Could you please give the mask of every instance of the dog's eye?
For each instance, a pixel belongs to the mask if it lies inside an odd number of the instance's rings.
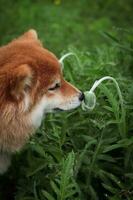
[[[54,87],[49,88],[48,90],[53,91],[51,90],[55,90],[59,88],[60,88],[60,83],[56,83]]]

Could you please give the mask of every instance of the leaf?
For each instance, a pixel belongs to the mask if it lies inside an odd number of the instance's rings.
[[[113,194],[119,193],[117,192],[119,191],[115,188],[108,185],[106,185],[103,183],[102,182],[103,187],[107,190]]]
[[[99,160],[103,160],[108,162],[112,162],[115,163],[116,161],[112,156],[103,154],[100,154],[98,157]]]
[[[32,150],[34,150],[36,152],[41,156],[45,157],[45,151],[42,146],[38,144],[33,144],[35,145],[31,145]]]
[[[124,187],[121,182],[114,174],[103,171],[103,173],[109,177],[114,183],[122,189]]]
[[[72,190],[68,190],[67,194],[65,195],[65,199],[68,199],[66,198],[71,197],[77,192],[76,189],[70,189]]]
[[[32,164],[30,168],[28,170],[26,175],[27,177],[32,176],[38,172],[39,171],[46,167],[47,164],[45,160],[40,158],[34,158],[34,162],[32,162]]]
[[[42,190],[42,192],[43,196],[47,198],[47,200],[55,200],[52,196],[52,195],[47,192],[48,191]]]
[[[122,144],[113,144],[113,145],[105,147],[103,151],[103,153],[107,153],[108,152],[116,149],[121,148],[125,145]]]
[[[67,193],[70,191],[70,187],[68,191],[68,187],[73,176],[73,169],[75,157],[75,155],[73,151],[72,152],[68,154],[67,158],[64,161],[63,159],[62,168],[60,182],[60,200],[62,200],[66,199],[66,197]]]
[[[118,141],[118,144],[122,144],[123,146],[127,147],[133,144],[133,137],[124,139]]]
[[[112,108],[112,110],[116,119],[119,120],[119,106],[118,99],[117,101],[113,94],[106,86],[102,84],[101,86],[100,84],[100,88],[105,95],[106,95],[108,99],[107,99],[110,104]]]
[[[102,107],[111,112],[113,112],[113,111],[112,107],[105,105]]]
[[[86,153],[88,149],[92,144],[96,144],[97,141],[93,138],[91,137],[89,137],[93,140],[89,141],[87,142],[89,143],[87,143],[82,151],[82,153],[80,154],[75,167],[75,174],[76,176],[82,164],[82,162]]]
[[[117,43],[119,43],[119,40],[115,37],[110,34],[110,33],[104,31],[102,32],[103,36],[104,36],[112,40]]]
[[[51,183],[52,188],[57,195],[57,197],[60,193],[60,191],[58,187],[55,182],[51,181],[50,183]]]
[[[88,187],[91,194],[93,200],[98,200],[99,199],[96,192],[95,192],[94,188],[90,185]]]

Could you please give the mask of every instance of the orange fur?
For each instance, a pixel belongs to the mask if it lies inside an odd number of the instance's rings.
[[[64,108],[65,102],[69,103],[69,108],[71,103],[74,98],[75,98],[77,102],[77,97],[80,93],[80,91],[66,81],[64,79],[61,72],[60,65],[56,56],[44,48],[42,46],[41,42],[38,40],[36,31],[30,30],[19,38],[14,40],[5,46],[0,48],[0,151],[5,154],[10,154],[22,148],[25,143],[28,139],[35,131],[37,127],[36,126],[33,121],[36,120],[36,116],[42,116],[40,113],[41,107],[44,103],[42,102],[56,102],[47,105],[52,109],[58,104]],[[49,87],[57,80],[59,80],[61,85],[59,90],[55,93],[54,91],[48,91]],[[0,162],[5,159],[0,155]],[[60,99],[59,102],[54,100],[56,99]],[[6,169],[6,163],[5,166]]]

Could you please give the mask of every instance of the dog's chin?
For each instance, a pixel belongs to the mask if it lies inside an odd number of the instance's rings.
[[[77,107],[74,107],[66,109],[60,108],[58,107],[53,109],[53,112],[69,112],[73,110],[79,106],[75,106]]]
[[[78,102],[78,103],[72,106],[65,106],[67,107],[63,106],[58,106],[54,108],[49,109],[45,112],[47,113],[51,113],[62,112],[68,112],[73,110],[80,106],[81,102]]]
[[[49,110],[45,112],[46,114],[51,113],[57,113],[64,112],[68,112],[74,109],[70,108],[72,109],[66,109],[68,110],[59,108],[55,108],[50,110]]]
[[[66,110],[58,108],[52,108],[54,109],[47,110],[46,109],[45,114],[52,113],[62,112]]]

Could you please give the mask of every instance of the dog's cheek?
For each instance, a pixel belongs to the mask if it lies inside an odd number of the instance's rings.
[[[19,112],[23,113],[28,112],[29,108],[30,109],[32,102],[31,104],[31,99],[29,94],[25,94],[23,100],[20,102],[18,108],[19,106]]]
[[[15,100],[19,102],[21,100],[24,98],[24,94],[31,85],[32,81],[32,73],[30,67],[28,65],[24,64],[25,65],[21,65],[14,69],[13,73],[10,75],[9,88],[11,97]]]
[[[33,106],[31,111],[28,115],[32,125],[36,128],[38,128],[41,124],[41,122],[43,118],[45,115],[45,111],[47,106],[47,102],[46,97],[42,97],[38,102],[35,102],[37,103]]]

